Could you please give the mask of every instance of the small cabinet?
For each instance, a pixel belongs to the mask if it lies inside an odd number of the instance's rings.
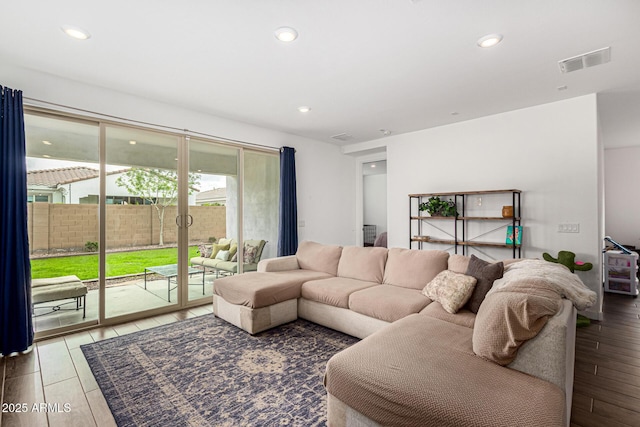
[[[425,243],[448,245],[452,247],[455,253],[467,254],[469,247],[505,248],[511,250],[513,258],[521,258],[522,216],[521,191],[515,189],[503,190],[475,191],[464,192],[409,194],[410,208],[410,248],[423,249]],[[456,207],[457,214],[453,216],[431,216],[420,210],[420,205],[427,202],[432,197],[439,197],[443,200],[452,202]],[[434,230],[437,235],[431,235]],[[509,240],[509,230],[511,235]]]
[[[638,295],[638,280],[637,276],[638,268],[638,253],[625,254],[621,251],[612,250],[604,253],[604,268],[605,290],[607,292],[631,295],[635,297]]]

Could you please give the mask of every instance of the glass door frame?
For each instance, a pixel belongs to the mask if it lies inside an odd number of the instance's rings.
[[[237,167],[238,173],[236,221],[237,225],[237,237],[239,248],[243,248],[244,242],[244,150],[277,155],[278,148],[256,147],[241,143],[188,132],[174,132],[160,129],[154,126],[141,126],[111,119],[104,119],[98,115],[93,117],[45,108],[32,105],[25,105],[23,113],[63,120],[76,121],[96,125],[99,130],[99,140],[98,151],[100,177],[99,181],[98,230],[99,245],[98,250],[98,274],[99,278],[98,301],[98,318],[75,324],[35,333],[36,340],[57,335],[80,331],[101,326],[108,326],[141,319],[156,315],[169,313],[210,303],[209,296],[188,301],[189,238],[188,221],[189,210],[188,191],[189,157],[189,143],[192,135],[200,142],[207,142],[238,149]],[[178,216],[176,220],[178,224],[177,236],[178,254],[178,304],[110,317],[106,317],[106,256],[107,226],[106,215],[107,165],[106,161],[107,145],[107,127],[131,128],[170,135],[178,138],[177,155],[178,188],[179,193],[177,205]],[[243,249],[238,249],[238,274],[242,274],[244,269]]]

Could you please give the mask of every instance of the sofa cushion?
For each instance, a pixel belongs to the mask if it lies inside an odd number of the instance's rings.
[[[319,243],[308,241],[302,241],[299,245],[296,255],[300,268],[303,269],[321,272],[329,274],[333,276],[337,276],[338,265],[342,250],[342,246],[324,245]]]
[[[473,336],[473,350],[477,355],[501,365],[507,365],[515,359],[519,347],[528,340],[536,336],[546,323],[549,317],[555,315],[560,308],[560,299],[550,291],[548,296],[512,292],[501,291],[488,294],[479,309],[475,322]]]
[[[469,265],[470,257],[462,255],[456,254],[451,254],[448,259],[448,269],[457,273],[466,274]]]
[[[259,247],[251,245],[245,242],[244,246],[243,255],[243,261],[247,263],[257,263],[256,258],[257,260],[257,256],[258,248]]]
[[[265,240],[254,240],[250,239],[244,241],[245,249],[247,245],[251,246],[256,247],[256,250],[255,259],[257,263],[261,258],[266,242]]]
[[[429,426],[564,426],[565,392],[547,381],[487,362],[474,355],[471,350],[471,329],[421,315],[414,315],[400,320],[333,356],[327,363],[325,382],[327,391],[350,407],[382,425]]]
[[[454,314],[463,306],[466,304],[472,293],[476,283],[476,279],[471,276],[453,272],[449,270],[443,270],[422,290],[422,294],[433,300],[439,302],[447,312]]]
[[[234,274],[238,273],[238,262],[228,261],[222,261],[218,260],[217,264],[214,267],[215,269],[229,272]],[[250,263],[243,263],[243,272],[249,272],[256,271],[258,264],[254,263],[248,264]],[[205,266],[209,266],[210,263],[205,263]],[[213,259],[209,261],[214,261]]]
[[[476,314],[463,307],[454,314],[447,312],[439,302],[434,301],[422,310],[419,314],[442,320],[461,326],[469,328],[473,328],[475,322]]]
[[[367,247],[346,246],[342,250],[338,267],[337,276],[361,280],[381,284],[383,280],[385,266],[388,250],[380,247]]]
[[[213,244],[212,246],[212,250],[210,256],[210,258],[215,259],[219,251],[224,250],[229,250],[230,246],[229,242],[226,244]]]
[[[349,296],[354,292],[374,286],[379,286],[379,283],[365,281],[341,277],[337,277],[325,279],[315,280],[306,282],[302,285],[301,294],[302,298],[334,306],[349,309]]]
[[[414,313],[418,313],[432,301],[423,295],[417,290],[388,285],[379,285],[352,293],[349,297],[349,309],[358,313],[385,321],[389,322],[393,322]]]
[[[388,253],[388,257],[385,269],[383,283],[389,285],[421,290],[439,273],[447,268],[448,264],[449,253],[444,251],[434,250],[416,250],[396,248],[391,248]]]
[[[230,244],[229,253],[229,258],[231,259],[236,255],[238,248],[238,244],[236,243],[232,243]]]
[[[467,304],[467,308],[472,312],[477,313],[480,306],[486,295],[492,287],[495,280],[503,277],[504,267],[503,262],[491,263],[483,260],[473,255],[471,255],[466,273],[468,275],[476,278],[477,282],[470,299]]]
[[[231,304],[242,305],[254,308],[264,307],[291,299],[299,298],[301,285],[308,280],[320,279],[330,277],[326,273],[304,270],[291,270],[293,271],[260,273],[254,272],[221,278],[214,281],[214,293],[220,296]]]
[[[198,245],[198,251],[201,257],[205,258],[209,258],[211,254],[212,249],[212,245],[203,244],[199,244],[201,245]]]

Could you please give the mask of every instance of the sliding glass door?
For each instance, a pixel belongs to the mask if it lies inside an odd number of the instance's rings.
[[[277,256],[279,193],[279,157],[273,153],[245,150],[243,161],[243,212],[244,262],[244,271],[254,271],[259,261]]]
[[[28,229],[30,246],[32,275],[39,294],[33,298],[33,323],[36,334],[98,320],[99,270],[98,254],[99,230],[98,197],[100,193],[99,178],[99,123],[89,121],[57,118],[36,114],[26,114],[25,121],[27,159]],[[79,284],[85,288],[74,289]]]
[[[34,324],[41,337],[91,323],[109,323],[210,302],[215,279],[256,270],[259,260],[276,256],[279,165],[277,153],[167,132],[73,117],[33,110],[25,115],[28,174],[28,221],[33,277],[51,285],[71,278],[87,291],[80,299],[71,291],[34,305]]]
[[[237,187],[232,184],[238,180],[239,149],[202,140],[191,138],[188,143],[189,153],[189,161],[188,178],[189,182],[188,197],[188,214],[185,230],[188,234],[189,249],[188,286],[188,302],[205,298],[209,301],[213,294],[213,284],[216,279],[237,272],[238,222]],[[200,286],[200,274],[204,282],[204,286]]]
[[[178,214],[178,148],[181,138],[174,135],[108,124],[105,128],[105,241],[106,245],[105,266],[105,317],[109,318],[178,304],[178,230],[176,218]]]

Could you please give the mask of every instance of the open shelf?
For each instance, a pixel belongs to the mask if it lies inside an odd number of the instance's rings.
[[[488,241],[474,240],[484,236],[489,232],[505,228],[521,226],[522,219],[521,200],[521,190],[509,189],[505,190],[473,191],[409,194],[411,231],[410,243],[417,243],[418,249],[423,249],[423,243],[452,245],[456,254],[461,247],[462,254],[467,255],[467,247],[511,248],[514,259],[521,256],[521,244],[509,244],[504,241]],[[423,211],[419,211],[420,204],[435,196],[450,199],[456,206],[458,215],[449,217],[422,215]],[[471,206],[471,201],[477,199],[481,200],[483,195],[498,195],[487,198],[490,200],[504,202],[509,198],[509,202],[503,204],[512,206],[513,216],[509,217],[490,215],[494,212],[500,212],[502,206],[488,205],[492,207],[486,211],[474,209],[475,205]],[[476,224],[483,222],[495,222],[497,228],[490,227],[490,231],[478,233],[474,231],[472,236],[469,236],[470,230],[476,230],[478,225],[470,226],[471,223]],[[426,229],[429,225],[440,231],[444,235],[452,236],[450,238],[444,238],[427,236]],[[440,225],[430,224],[434,222]]]
[[[514,245],[503,243],[492,242],[470,241],[457,241],[453,239],[443,239],[435,238],[428,236],[413,236],[412,241],[429,243],[446,244],[452,245],[471,246],[495,247],[498,248],[513,248]],[[515,245],[516,248],[518,248],[522,245]]]

